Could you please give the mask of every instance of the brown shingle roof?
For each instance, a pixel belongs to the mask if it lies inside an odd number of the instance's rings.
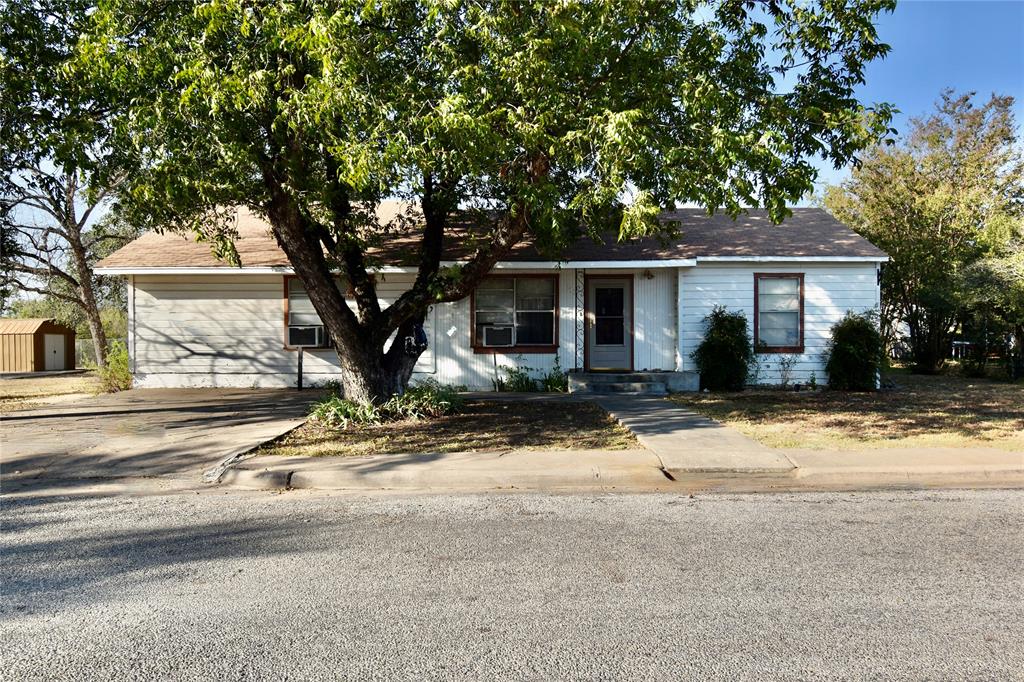
[[[750,256],[784,259],[790,257],[885,257],[885,253],[836,220],[823,209],[795,208],[792,216],[780,225],[772,225],[765,210],[753,209],[734,220],[724,215],[707,216],[702,209],[683,209],[663,214],[664,219],[677,221],[681,237],[665,244],[655,237],[620,243],[612,240],[599,244],[586,237],[561,253],[562,261],[602,261],[655,260]],[[180,235],[147,233],[99,262],[101,268],[230,267],[212,256],[208,245]],[[242,209],[238,215],[238,237],[236,245],[243,267],[288,266],[288,262],[263,220]],[[376,252],[386,265],[409,265],[416,241],[414,235],[395,235]],[[532,262],[553,260],[540,254],[529,242],[520,243],[503,261],[509,262]],[[467,256],[457,240],[448,239],[444,260],[458,260]]]

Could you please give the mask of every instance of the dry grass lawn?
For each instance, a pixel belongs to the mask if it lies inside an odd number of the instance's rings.
[[[896,370],[885,378],[895,386],[876,393],[814,392],[785,392],[774,390],[750,390],[738,393],[675,395],[673,399],[698,412],[734,427],[770,447],[843,450],[914,447],[990,447],[1024,451],[1024,385],[955,376],[919,376]]]
[[[620,450],[640,448],[635,438],[599,407],[590,403],[562,401],[554,402],[542,401],[526,402],[470,401],[461,413],[433,420],[395,422],[377,426],[352,426],[344,430],[327,428],[311,421],[278,441],[264,446],[258,454],[293,456],[359,456],[381,454],[435,453],[524,449],[558,450],[603,449]]]
[[[100,392],[101,388],[98,380],[93,372],[87,372],[82,374],[50,376],[42,375],[25,378],[0,378],[0,412],[8,412],[20,409],[27,409],[51,402],[59,401],[63,397],[71,397],[83,395],[92,395]]]

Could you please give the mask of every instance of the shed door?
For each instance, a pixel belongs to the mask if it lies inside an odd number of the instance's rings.
[[[44,369],[48,371],[66,369],[65,364],[65,336],[60,334],[44,334],[44,341],[45,363]]]

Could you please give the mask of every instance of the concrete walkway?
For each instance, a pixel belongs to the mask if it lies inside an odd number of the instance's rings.
[[[204,471],[224,458],[243,452],[303,424],[309,403],[320,394],[314,391],[229,389],[148,389],[101,395],[71,403],[6,413],[0,420],[0,465],[4,492],[17,488],[100,479],[153,477],[198,483]]]
[[[792,470],[795,466],[784,454],[757,443],[734,429],[685,409],[664,398],[649,396],[635,396],[603,395],[594,398],[596,402],[633,433],[643,445],[659,457],[665,470],[674,476],[692,473],[784,473]]]

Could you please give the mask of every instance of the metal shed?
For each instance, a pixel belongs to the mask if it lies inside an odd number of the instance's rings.
[[[75,333],[73,329],[49,319],[0,319],[0,372],[29,372],[75,369]]]

